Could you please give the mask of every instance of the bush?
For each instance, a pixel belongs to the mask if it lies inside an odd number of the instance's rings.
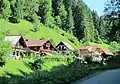
[[[32,70],[35,70],[42,69],[42,65],[44,67],[47,67],[47,70],[50,70],[48,68],[52,66],[50,65],[54,66],[61,63],[68,64],[69,64],[75,60],[71,57],[69,56],[45,56],[43,57],[38,58],[33,62],[31,62],[27,64]],[[46,63],[50,63],[48,67],[48,65],[46,66]],[[51,63],[57,63],[53,65]],[[44,66],[44,64],[45,64],[45,65]]]
[[[35,60],[32,64],[32,62],[29,63],[29,67],[30,66],[32,70],[36,70],[41,69],[43,63],[45,63],[40,59]]]
[[[106,61],[107,63],[107,65],[109,69],[113,69],[120,68],[120,56],[115,56]]]
[[[84,59],[88,64],[91,63],[92,63],[92,58],[93,60],[92,56],[87,55],[89,56],[84,56],[85,58]]]
[[[53,61],[62,62],[68,63],[70,60],[70,62],[74,61],[73,57],[69,56],[45,56],[41,58],[43,61],[44,62],[49,62]]]
[[[8,83],[6,84],[69,84],[73,82],[78,79],[82,78],[96,72],[96,71],[100,69],[101,66],[98,64],[92,63],[94,64],[88,64],[80,63],[77,59],[73,61],[67,65],[62,65],[55,67],[48,71],[47,70],[43,70],[39,69],[40,70],[35,70],[35,71],[29,74],[25,75],[22,77],[17,77],[14,79],[9,79],[9,82],[7,79]],[[60,57],[58,55],[58,58],[56,57],[42,57],[42,59],[35,61],[33,66],[36,66],[37,65],[37,68],[41,68],[39,67],[38,67],[40,64],[41,63],[40,60],[45,61],[47,61],[47,59],[44,58],[51,58],[50,59],[54,58],[53,59],[52,61],[51,59],[52,63],[54,59],[55,62],[56,60],[57,62],[59,58],[62,59],[58,61],[60,61],[62,60],[63,61],[67,61],[63,59],[61,55]],[[65,58],[66,60],[66,57],[63,56]],[[49,62],[50,60],[48,59]],[[67,59],[68,58],[69,58],[68,56]]]
[[[75,81],[76,80],[84,77],[90,74],[92,74],[92,69],[87,67],[89,66],[88,65],[75,63],[71,63],[73,64],[68,64],[70,65],[66,66],[65,65],[57,67],[53,69],[49,72],[50,71],[43,71],[39,70],[32,73],[31,74],[24,77],[18,81],[17,80],[16,84],[70,84],[70,83]]]
[[[80,52],[77,50],[72,52],[74,53],[73,54],[77,57],[79,57]]]
[[[120,46],[119,48],[120,44],[118,44],[118,43],[114,41],[110,43],[111,48],[110,46],[110,48],[112,52],[117,53],[115,52],[120,51]]]
[[[4,40],[4,35],[0,34],[0,66],[3,66],[5,63],[5,61],[10,53],[11,49],[10,43],[5,41]]]

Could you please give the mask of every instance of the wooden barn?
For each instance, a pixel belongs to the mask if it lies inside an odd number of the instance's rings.
[[[114,56],[114,55],[109,49],[105,48],[99,48],[102,50],[102,54],[101,55],[106,58],[106,57],[110,56]]]
[[[72,52],[74,49],[71,45],[65,42],[61,41],[60,41],[56,47],[56,49],[60,52]]]
[[[24,55],[27,51],[27,46],[25,42],[23,37],[21,36],[5,36],[5,40],[10,42],[12,46],[12,50],[13,48],[12,52],[13,50],[12,54],[11,55],[16,58],[18,58]]]
[[[25,42],[28,48],[33,52],[43,54],[48,54],[52,53],[53,50],[54,52],[54,48],[52,44],[49,40],[30,40],[26,39]]]
[[[106,48],[102,48],[97,46],[81,46],[80,49],[80,55],[84,56],[85,55],[89,55],[102,56],[113,56],[114,55],[110,50]]]

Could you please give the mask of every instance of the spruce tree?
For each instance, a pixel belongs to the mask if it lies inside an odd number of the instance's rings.
[[[53,7],[54,16],[58,16],[59,15],[59,11],[61,6],[62,3],[63,5],[63,0],[52,0],[52,9]]]
[[[72,8],[73,4],[71,3],[74,1],[70,0],[66,0],[64,1],[67,13],[67,18],[66,22],[67,20],[66,27],[66,31],[70,32],[68,33],[73,33],[74,25],[73,11]]]
[[[96,11],[93,11],[92,13],[93,21],[95,29],[97,29],[98,33],[100,32],[100,28],[99,25],[100,27],[99,22],[99,17]]]
[[[60,7],[59,14],[61,21],[61,25],[60,26],[64,31],[66,28],[66,24],[67,20],[66,22],[67,18],[67,12],[65,8],[64,4],[61,4]]]
[[[24,12],[25,14],[24,9],[25,11],[24,7],[24,3],[26,3],[25,0],[10,0],[12,13],[11,14],[10,21],[12,22],[16,22],[14,23],[21,21],[19,20],[24,19]]]
[[[110,40],[120,41],[120,25],[119,27],[120,23],[120,0],[109,0],[106,2],[105,11],[104,9],[105,15],[109,20],[107,20],[111,22],[109,23],[112,23],[112,29],[111,29],[109,34],[108,34],[110,38]]]
[[[54,23],[54,18],[52,16],[52,1],[50,0],[45,0],[44,5],[44,12],[43,10],[44,14],[43,19],[43,23],[47,26],[52,27],[52,26]]]
[[[8,19],[10,16],[11,12],[10,8],[10,4],[8,0],[2,0],[4,1],[0,1],[0,19],[3,19],[8,20]]]
[[[80,39],[84,38],[84,32],[83,34],[84,30],[84,26],[82,25],[83,23],[83,17],[84,19],[83,12],[83,3],[81,3],[81,1],[77,3],[76,6],[74,4],[74,20],[75,24],[74,27],[75,25],[75,30],[73,31],[75,36],[80,40]]]

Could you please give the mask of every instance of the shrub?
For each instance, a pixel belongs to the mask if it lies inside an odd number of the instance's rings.
[[[38,70],[32,73],[31,74],[24,77],[18,81],[17,80],[16,84],[69,84],[74,81],[80,78],[82,78],[90,74],[92,74],[92,69],[87,67],[89,67],[89,66],[85,64],[73,63],[71,64],[70,64],[67,66],[64,65],[62,66],[57,67],[53,69],[49,72],[50,71],[44,71]]]
[[[18,77],[14,79],[9,79],[9,81],[7,79],[7,81],[8,83],[5,84],[70,84],[70,83],[75,81],[76,80],[84,77],[96,72],[96,70],[99,70],[101,66],[98,64],[92,63],[94,64],[90,64],[80,63],[77,59],[73,61],[67,65],[61,65],[53,68],[49,71],[45,70],[36,70],[33,72],[29,74],[25,75],[22,77]],[[38,65],[37,66],[37,68],[40,64],[39,65],[40,61],[40,60],[44,61],[46,60],[47,62],[47,59],[44,60],[44,59],[45,58],[50,58],[50,57],[42,57],[42,59],[38,60],[33,63],[37,65],[33,65],[34,66]],[[53,60],[57,61],[56,58],[58,59],[56,56],[55,59],[51,60],[52,62]],[[64,61],[62,57],[63,56],[58,57],[60,58]],[[6,80],[3,80],[3,82],[6,81]],[[53,58],[55,57],[51,57],[52,59]]]
[[[88,56],[84,56],[83,59],[85,61],[89,64],[90,63],[92,63],[92,59],[93,59],[91,55],[86,55]]]
[[[49,65],[45,66],[46,64],[44,63],[52,63],[52,62],[57,64],[55,65],[62,63],[69,64],[74,61],[73,57],[67,56],[45,56],[41,57],[34,60],[36,61],[28,63],[27,65],[33,70],[37,70],[42,68],[42,66],[43,66],[47,67],[47,70],[49,66],[50,67],[52,65],[47,66]],[[44,66],[44,64],[45,64],[45,65]],[[53,66],[54,66],[54,65],[53,64]]]
[[[110,46],[111,51],[115,53],[115,52],[120,51],[120,46],[119,48],[120,44],[118,44],[118,43],[114,41],[110,43],[111,48]]]
[[[115,56],[106,61],[107,65],[109,69],[113,69],[120,68],[120,63],[119,59],[120,61],[120,56]]]
[[[77,57],[79,57],[80,52],[78,50],[74,50],[76,51],[73,51],[73,54]]]
[[[41,58],[44,62],[51,62],[52,61],[63,62],[67,63],[68,62],[68,58],[72,63],[73,59],[71,56],[45,56]]]
[[[36,70],[41,69],[43,63],[45,63],[40,59],[35,60],[32,64],[32,62],[29,62],[29,66],[30,66],[32,70]]]
[[[0,66],[3,66],[5,63],[5,61],[10,53],[11,49],[10,43],[3,40],[4,38],[4,37],[1,33],[0,35]]]

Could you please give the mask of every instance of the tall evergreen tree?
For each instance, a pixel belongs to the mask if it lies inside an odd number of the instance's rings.
[[[75,6],[74,9],[74,20],[75,24],[74,27],[75,25],[75,30],[73,31],[75,36],[80,40],[80,39],[84,38],[84,27],[83,29],[84,26],[82,24],[84,18],[83,15],[83,4],[80,0],[76,5],[77,6],[73,5]]]
[[[64,30],[66,29],[66,22],[67,16],[67,12],[65,8],[65,6],[63,2],[63,0],[52,0],[53,4],[52,6],[54,14],[52,15],[54,15],[57,26],[58,26]]]
[[[73,14],[72,7],[73,3],[72,5],[72,0],[65,0],[64,2],[66,7],[67,14],[67,18],[66,22],[67,20],[66,27],[66,31],[71,32],[69,33],[74,33],[72,32],[74,28],[74,23]]]
[[[10,16],[11,11],[10,8],[10,4],[8,0],[1,0],[0,3],[0,19],[3,19],[8,20],[8,19]]]
[[[62,3],[63,3],[63,0],[52,0],[52,9],[53,7],[54,16],[58,16],[59,15],[59,11]]]
[[[109,34],[108,35],[110,36],[110,40],[113,40],[120,41],[120,25],[119,27],[120,23],[120,0],[109,0],[106,2],[105,11],[104,9],[105,13],[105,15],[109,20],[111,24],[112,22],[112,29],[111,29]]]
[[[75,36],[78,36],[76,37],[80,40],[83,39],[88,42],[93,41],[94,41],[94,31],[95,33],[94,28],[93,19],[91,11],[85,4],[82,0],[78,1],[78,2],[75,8],[74,9],[74,14],[75,28],[75,34],[74,32]]]
[[[66,19],[67,21],[67,12],[65,8],[64,4],[61,4],[59,12],[60,20],[61,18],[61,24],[60,26],[64,31],[66,27],[66,21],[67,23]]]
[[[98,32],[100,32],[99,23],[99,17],[96,11],[93,11],[92,13],[93,21],[95,29],[97,29]]]
[[[95,32],[95,41],[97,41],[97,43],[100,39],[101,30],[102,24],[101,26],[102,22],[101,24],[100,19],[96,11],[93,11],[92,13],[93,21]],[[102,27],[102,29],[103,29],[103,28]]]
[[[99,17],[99,31],[98,29],[101,40],[102,39],[107,39],[109,37],[106,37],[107,33],[109,33],[109,30],[110,24],[107,24],[109,23],[104,20],[104,16],[100,16],[102,17]]]
[[[89,15],[89,11],[84,12],[85,15],[84,16],[84,22],[83,20],[84,28],[84,35],[85,41],[90,42],[90,41],[94,41],[94,25],[93,24],[91,15]]]
[[[16,17],[19,19],[17,20],[22,19],[24,18],[24,5],[25,1],[23,0],[17,0],[16,5],[17,6],[16,9]]]
[[[44,5],[44,10],[43,23],[47,26],[51,27],[54,23],[54,18],[52,16],[52,1],[50,0],[45,0]]]
[[[18,22],[22,19],[24,19],[24,6],[25,0],[10,0],[12,13],[11,14],[10,21],[13,22]]]

